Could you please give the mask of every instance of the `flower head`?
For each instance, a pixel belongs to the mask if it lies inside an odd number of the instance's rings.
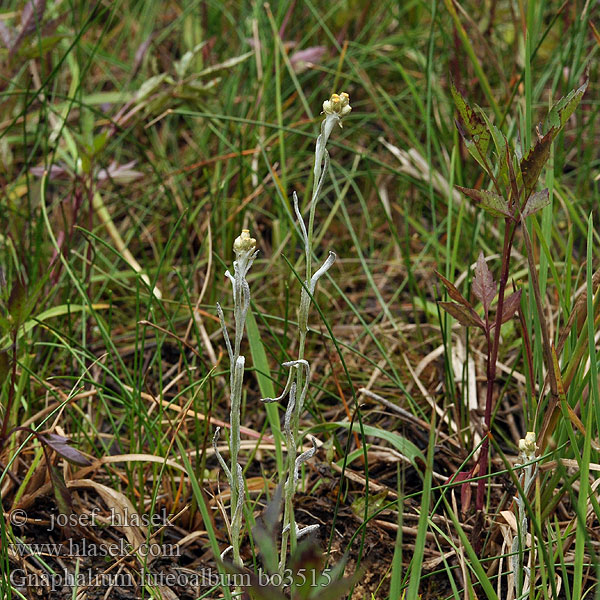
[[[250,231],[244,228],[241,233],[235,240],[233,245],[233,249],[235,253],[238,258],[243,254],[249,254],[253,252],[256,247],[256,240],[250,236]]]
[[[534,432],[527,432],[525,438],[519,441],[519,449],[522,454],[526,457],[531,460],[535,457],[535,453],[537,449],[536,440],[536,436]]]
[[[237,297],[239,302],[242,297],[237,295],[243,287],[247,287],[247,283],[244,284],[246,276],[258,253],[256,246],[256,240],[250,236],[250,231],[244,228],[241,233],[234,241],[233,248],[236,258],[234,262],[234,274],[232,277],[228,270],[225,275],[231,280],[235,290],[239,291],[234,293],[234,303]]]
[[[331,95],[330,99],[323,102],[323,112],[327,115],[334,115],[340,118],[350,113],[352,109],[349,103],[349,95],[343,91],[340,95],[335,93]]]

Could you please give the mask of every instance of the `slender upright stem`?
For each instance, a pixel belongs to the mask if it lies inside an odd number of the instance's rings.
[[[550,338],[543,308],[539,280],[534,258],[531,239],[525,223],[523,223],[523,233],[526,249],[531,280],[537,312],[539,317],[544,355],[548,370],[551,393],[554,398],[558,397],[558,393],[556,377],[554,370],[554,364],[552,358]]]
[[[257,254],[255,238],[251,238],[248,230],[243,230],[241,234],[234,242],[233,249],[237,259],[233,262],[234,274],[226,271],[225,275],[230,280],[232,287],[234,310],[235,333],[232,345],[221,307],[217,303],[217,310],[230,362],[230,442],[229,446],[231,463],[229,468],[218,451],[217,444],[219,430],[218,428],[213,439],[213,445],[217,458],[227,477],[230,485],[230,538],[234,564],[243,567],[240,551],[240,539],[245,488],[242,470],[238,460],[241,442],[240,431],[241,404],[245,359],[240,353],[241,344],[244,332],[247,313],[250,305],[250,290],[246,276]]]
[[[12,343],[12,365],[10,382],[9,383],[8,398],[1,430],[0,435],[0,451],[2,448],[6,438],[8,425],[10,418],[15,397],[16,374],[17,360],[17,346],[18,324],[14,327]]]
[[[313,275],[312,262],[312,248],[316,207],[329,163],[326,145],[334,126],[341,123],[341,117],[350,112],[347,94],[334,94],[323,105],[323,110],[326,115],[321,124],[321,130],[316,142],[312,192],[309,213],[308,228],[305,227],[304,222],[297,206],[295,208],[301,227],[305,249],[305,274],[304,287],[301,292],[298,320],[299,324],[299,337],[298,360],[303,360],[305,353],[311,295],[318,278],[332,263],[332,253],[322,268]],[[300,441],[299,426],[303,402],[297,401],[291,419],[291,439],[287,449],[287,469],[288,475],[285,487],[284,514],[280,560],[279,565],[281,575],[285,570],[288,540],[290,541],[290,551],[294,550],[296,543],[296,527],[293,510],[293,498],[296,486],[295,471],[297,456],[297,447]],[[297,369],[296,378],[296,390],[303,390],[306,383],[304,369]]]
[[[503,248],[501,273],[498,296],[494,335],[492,343],[490,344],[489,327],[487,332],[488,348],[486,398],[484,421],[485,432],[479,459],[479,477],[487,475],[488,471],[489,437],[493,403],[493,391],[496,375],[496,371],[505,292],[507,284],[511,250],[516,226],[512,218],[506,218],[505,225]],[[485,496],[486,480],[482,478],[478,480],[476,503],[476,510],[483,510]]]

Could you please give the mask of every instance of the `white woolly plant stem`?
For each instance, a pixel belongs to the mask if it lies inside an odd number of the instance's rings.
[[[312,246],[315,214],[317,203],[329,165],[329,157],[326,145],[334,126],[341,123],[338,115],[329,113],[321,123],[321,132],[316,141],[313,186],[309,212],[308,230],[306,227],[299,208],[297,194],[293,193],[294,208],[301,231],[304,244],[306,273],[304,285],[301,294],[299,313],[299,340],[298,361],[304,360],[310,303],[310,297],[314,292],[318,278],[327,271],[335,259],[335,254],[331,253],[325,264],[313,276],[312,271]],[[285,569],[287,555],[288,535],[290,539],[290,550],[293,551],[296,545],[296,526],[293,511],[293,498],[296,486],[294,475],[296,468],[299,422],[303,406],[303,400],[297,402],[290,421],[291,437],[287,444],[287,467],[288,477],[285,485],[283,526],[280,565],[280,575]],[[304,369],[296,369],[296,390],[304,390],[308,383]]]
[[[313,175],[313,190],[310,204],[308,228],[306,232],[305,241],[306,283],[308,284],[312,276],[312,246],[314,230],[314,221],[317,201],[323,186],[325,176],[329,166],[329,155],[326,149],[326,145],[332,131],[336,123],[341,123],[340,118],[336,115],[327,115],[321,125],[321,132],[317,139],[315,150],[315,161]],[[300,330],[301,342],[305,342],[306,333]],[[304,343],[301,343],[299,358],[302,358]]]
[[[535,438],[533,433],[528,433],[525,439],[520,440],[520,459],[524,465],[522,482],[523,496],[518,493],[515,498],[517,506],[517,533],[513,538],[511,553],[511,558],[516,600],[523,600],[529,596],[531,577],[531,566],[525,566],[524,554],[527,546],[528,522],[525,503],[537,475],[537,464],[531,462],[535,460]],[[520,573],[524,573],[524,579],[520,581]],[[531,562],[532,554],[530,550],[529,555],[529,562]],[[521,466],[517,463],[516,467]]]
[[[230,547],[222,553],[222,558],[231,548],[234,565],[243,566],[240,551],[240,539],[245,488],[242,469],[238,460],[241,441],[240,430],[241,406],[245,358],[239,354],[245,326],[246,317],[250,304],[250,290],[246,276],[257,254],[255,250],[255,240],[251,238],[248,231],[244,230],[234,243],[236,258],[234,262],[234,276],[227,270],[225,274],[231,283],[233,295],[235,332],[234,342],[232,347],[221,306],[217,303],[217,310],[223,335],[230,361],[230,467],[227,466],[216,446],[220,431],[218,427],[212,442],[218,460],[226,475],[230,488]]]
[[[283,545],[279,565],[281,574],[285,570],[286,554],[285,550],[289,534],[294,539],[315,529],[316,525],[306,527],[300,530],[285,517],[293,513],[293,498],[299,478],[299,470],[301,465],[312,457],[316,451],[316,445],[313,438],[313,447],[309,450],[296,457],[296,437],[292,428],[293,418],[298,414],[296,409],[302,410],[306,396],[310,379],[310,367],[305,359],[283,363],[283,367],[290,367],[288,379],[283,392],[278,398],[265,398],[262,402],[279,402],[288,396],[288,400],[284,420],[284,433],[288,450],[288,456],[294,456],[294,462],[288,473],[284,488],[285,503],[282,536]],[[298,371],[303,371],[303,378],[304,384],[298,399],[296,380]]]

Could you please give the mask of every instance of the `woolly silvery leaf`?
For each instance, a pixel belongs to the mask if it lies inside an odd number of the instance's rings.
[[[217,447],[217,443],[219,439],[220,435],[220,427],[217,427],[212,441],[214,451],[219,463],[226,475],[228,482],[231,486],[232,479],[230,470],[226,464],[219,451]]]
[[[327,272],[336,260],[336,254],[330,250],[328,257],[321,267],[315,272],[311,279],[309,288],[311,295],[314,294],[315,289],[317,281]]]
[[[233,353],[225,321],[223,312],[221,307],[218,302],[216,306],[220,322],[222,331],[229,357],[231,362],[233,362]]]
[[[290,390],[291,385],[295,374],[294,368],[304,367],[305,373],[305,383],[301,395],[301,401],[303,401],[307,391],[308,382],[310,377],[310,367],[308,362],[303,359],[298,360],[282,362],[282,367],[289,367],[288,379],[285,387],[281,395],[275,398],[265,398],[260,401],[267,403],[278,402],[284,399]]]
[[[308,235],[304,221],[299,208],[299,204],[297,195],[295,191],[293,193],[293,204],[295,213],[301,230],[302,236],[305,246],[305,252],[308,252],[308,246],[309,242],[308,239]]]
[[[320,525],[316,524],[310,525],[300,529],[295,522],[295,531],[297,539],[318,529]],[[282,533],[286,533],[286,532],[290,531],[290,527],[288,523],[282,531]]]
[[[301,465],[306,462],[316,454],[317,446],[315,438],[311,436],[312,448],[304,452],[296,458],[294,469],[294,485],[298,482],[299,478],[299,470]]]

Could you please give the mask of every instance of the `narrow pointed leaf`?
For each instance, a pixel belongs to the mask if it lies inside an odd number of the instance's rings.
[[[437,276],[438,276],[447,290],[448,293],[451,298],[460,304],[468,308],[472,308],[470,303],[466,300],[454,285],[442,275],[436,271]]]
[[[471,485],[471,479],[474,474],[470,471],[462,471],[448,478],[444,485],[451,483],[454,485],[463,482],[460,486],[461,506],[461,511],[464,516],[470,507],[472,494]]]
[[[471,503],[472,495],[472,488],[470,482],[464,482],[461,486],[461,511],[465,516],[468,511],[470,507]]]
[[[151,77],[144,82],[137,91],[134,95],[134,100],[138,103],[145,99],[159,89],[160,86],[167,77],[167,73],[162,73]]]
[[[551,349],[553,366],[556,379],[558,397],[552,397],[544,414],[541,429],[538,435],[537,444],[542,454],[545,450],[547,445],[558,423],[561,412],[560,408],[568,405],[565,393],[565,390],[558,358],[554,344]]]
[[[588,86],[589,80],[586,78],[585,82],[578,88],[572,91],[566,96],[557,101],[549,113],[545,121],[545,131],[556,130],[556,133],[562,129],[579,104]]]
[[[513,162],[513,157],[507,141],[505,148],[504,155],[504,161],[507,167],[508,173],[508,178],[510,186],[511,194],[509,198],[509,211],[514,212],[516,204],[520,202],[521,185],[522,181],[522,176],[519,171],[519,179],[515,172]]]
[[[451,87],[451,92],[457,109],[460,116],[460,122],[457,123],[459,131],[465,142],[469,151],[484,169],[488,170],[486,157],[491,135],[485,123],[481,118],[471,107],[452,82]]]
[[[207,41],[203,41],[190,50],[185,53],[182,58],[174,62],[173,65],[175,71],[179,78],[183,79],[192,61],[198,54],[202,48],[206,45]]]
[[[466,148],[471,155],[479,164],[484,170],[484,171],[488,172],[488,163],[484,155],[482,155],[480,149],[475,142],[467,136],[466,132],[461,124],[458,128]]]
[[[229,69],[245,61],[250,57],[254,55],[254,51],[250,51],[243,54],[228,59],[221,63],[213,65],[203,70],[197,74],[197,77],[206,77],[207,75],[211,75],[217,72],[222,70]]]
[[[556,132],[552,128],[547,134],[537,139],[534,145],[526,154],[521,161],[520,166],[522,174],[525,193],[525,197],[528,197],[534,189],[542,169],[549,157],[552,141]]]
[[[528,198],[528,199],[522,212],[522,218],[525,218],[530,215],[535,213],[542,209],[546,206],[550,204],[549,194],[549,190],[546,188],[542,190],[534,193]]]
[[[473,280],[473,293],[482,302],[486,315],[496,294],[497,288],[491,272],[488,267],[484,257],[483,252],[480,252],[475,269],[475,276]]]
[[[267,504],[262,516],[252,530],[253,537],[261,555],[263,563],[268,572],[275,573],[278,568],[277,534],[281,529],[283,493],[283,484],[278,485],[272,498]]]
[[[457,109],[461,118],[462,123],[466,131],[480,150],[483,156],[486,154],[489,143],[491,137],[484,120],[474,111],[463,96],[452,83],[451,86],[451,92]]]
[[[78,450],[71,445],[71,440],[62,436],[51,433],[46,434],[41,434],[37,437],[58,454],[69,461],[79,465],[86,466],[92,463]]]
[[[580,102],[587,88],[588,81],[587,77],[584,84],[571,92],[565,97],[560,99],[549,112],[544,124],[544,135],[539,135],[535,144],[526,154],[521,162],[521,168],[525,190],[525,198],[529,196],[534,189],[542,169],[549,156],[552,141],[564,126]]]
[[[502,132],[493,124],[492,124],[484,111],[477,105],[475,109],[477,114],[486,127],[490,134],[491,140],[493,141],[497,156],[501,156],[504,151],[507,144],[506,138]]]
[[[49,464],[49,472],[54,494],[60,514],[68,515],[73,513],[73,507],[72,498],[61,473],[55,466]]]
[[[447,312],[460,323],[465,326],[474,326],[479,327],[485,330],[485,325],[481,319],[474,311],[474,310],[462,305],[452,302],[439,302],[439,306]]]
[[[513,317],[516,313],[520,305],[522,290],[518,290],[504,299],[503,306],[501,324],[505,323]]]
[[[460,191],[472,199],[476,201],[479,206],[491,214],[498,217],[511,217],[507,201],[501,196],[494,192],[461,187],[462,186],[456,186]]]
[[[24,317],[26,301],[27,301],[27,288],[17,277],[12,287],[8,302],[8,311],[14,322],[19,326],[22,322]]]
[[[495,149],[495,154],[497,158],[498,172],[496,177],[508,185],[508,167],[507,154],[506,150],[509,148],[507,139],[501,131],[494,125],[490,121],[488,117],[482,109],[477,106],[476,110],[481,119],[485,122],[487,128],[490,133]]]

